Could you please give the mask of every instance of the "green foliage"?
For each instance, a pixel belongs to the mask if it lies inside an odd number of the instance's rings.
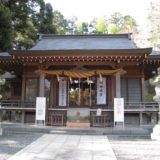
[[[134,18],[128,15],[124,16],[120,13],[118,12],[116,12],[112,14],[109,20],[109,26],[108,30],[110,30],[107,32],[112,33],[128,33],[132,32],[136,33],[137,31],[137,26],[136,22]]]
[[[84,22],[80,22],[76,24],[76,27],[75,34],[88,34],[89,32],[89,27],[88,23]]]
[[[121,13],[117,12],[113,13],[109,19],[109,23],[112,24],[116,25],[117,27],[117,28],[121,29],[122,25],[124,22],[124,18]]]
[[[121,13],[117,12],[114,12],[108,19],[106,16],[95,18],[89,23],[83,22],[74,22],[78,25],[74,26],[73,30],[77,32],[72,32],[75,34],[107,34],[126,33],[132,32],[137,33],[137,26],[136,22],[134,18],[128,15],[123,16]]]
[[[69,31],[68,23],[69,23],[59,11],[54,11],[53,14],[53,24],[55,28],[56,32],[56,34],[67,34]]]
[[[36,38],[37,34],[37,31],[35,27],[34,27],[32,22],[28,20],[26,20],[25,29],[24,27],[23,33],[21,29],[21,31],[16,30],[18,31],[15,31],[15,38],[16,36],[15,43],[15,47],[18,49],[28,49],[32,47],[35,43]]]
[[[155,96],[155,91],[154,86],[150,84],[149,80],[145,81],[145,93],[144,91],[145,97],[144,95],[146,103],[148,100],[148,102],[152,102],[153,100],[153,96]]]
[[[118,27],[114,24],[110,24],[108,28],[108,33],[113,34],[115,34],[119,32],[119,31]]]
[[[128,32],[126,33],[131,32],[137,32],[137,26],[136,22],[134,18],[128,15],[123,17],[124,20],[121,28],[122,32],[126,32],[124,33]]]
[[[1,0],[0,11],[0,46],[1,51],[5,51],[8,49],[28,49],[32,47],[35,43],[38,37],[37,34],[99,34],[116,33],[129,32],[136,31],[132,28],[136,28],[136,23],[134,19],[130,16],[124,16],[120,13],[116,12],[108,18],[105,16],[93,19],[90,23],[86,22],[79,22],[75,16],[71,19],[66,19],[61,13],[57,11],[53,11],[51,4],[47,3],[47,4],[42,0]]]
[[[8,8],[7,8],[3,5],[1,3],[0,8],[0,51],[5,51],[12,48],[13,34],[13,29],[11,23],[12,23],[11,18],[11,13]]]
[[[7,1],[2,1],[3,5],[6,10],[5,12],[1,6],[1,9],[2,13],[0,16],[2,15],[3,19],[5,19],[5,21],[1,21],[0,23],[4,23],[6,27],[6,31],[7,32],[3,31],[2,32],[6,37],[6,41],[2,40],[5,43],[1,46],[4,46],[4,49],[1,50],[11,49],[11,43],[7,42],[6,43],[7,40],[13,42],[13,48],[18,49],[28,49],[32,47],[35,43],[37,38],[37,34],[40,33],[55,33],[55,28],[53,24],[53,15],[52,6],[49,4],[45,4],[43,0],[25,0],[21,1],[17,0],[5,0]],[[11,29],[9,30],[7,27],[8,25]],[[14,34],[15,35],[11,36],[13,32]],[[4,16],[3,14],[4,11]]]
[[[107,33],[107,19],[106,21],[105,17],[99,17],[96,22],[96,33],[100,33],[98,34],[103,33]]]
[[[56,29],[54,25],[53,24],[53,10],[51,4],[47,3],[48,4],[43,3],[41,6],[40,12],[39,15],[39,20],[38,25],[39,23],[38,30],[39,32],[45,34],[54,34],[56,31]]]
[[[108,33],[107,28],[108,25],[107,22],[108,21],[106,17],[98,17],[100,18],[96,18],[92,20],[89,26],[90,26],[90,29],[91,33],[102,34]]]

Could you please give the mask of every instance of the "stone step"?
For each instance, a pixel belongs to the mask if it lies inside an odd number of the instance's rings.
[[[57,127],[38,127],[34,126],[18,125],[13,125],[5,126],[4,124],[3,128],[3,132],[4,134],[8,132],[36,132],[50,134],[65,134],[82,135],[143,135],[149,136],[152,131],[151,129],[137,127],[131,128],[121,128],[123,129],[118,128],[114,128],[110,127],[106,128],[75,128]]]

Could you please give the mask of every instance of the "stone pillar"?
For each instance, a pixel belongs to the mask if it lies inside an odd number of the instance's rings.
[[[39,97],[44,97],[45,93],[45,74],[41,73],[40,76],[39,89]]]
[[[143,112],[140,112],[139,114],[140,122],[140,126],[143,125]]]
[[[25,123],[25,111],[22,111],[21,123]]]
[[[120,77],[120,73],[117,73],[116,76],[116,98],[120,98],[121,96],[121,84]]]

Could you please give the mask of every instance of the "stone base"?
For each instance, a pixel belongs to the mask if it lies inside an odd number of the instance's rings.
[[[36,126],[41,126],[39,127],[44,126],[45,126],[44,121],[42,120],[37,120],[36,122]]]
[[[122,122],[115,122],[114,128],[124,128],[124,123]]]
[[[82,127],[86,128],[90,127],[90,123],[86,123],[78,122],[67,122],[67,127]]]
[[[1,127],[0,129],[0,135],[4,134],[3,133],[3,129]]]
[[[156,124],[158,125],[155,125],[153,129],[153,133],[151,133],[151,139],[154,140],[160,140],[160,124]]]

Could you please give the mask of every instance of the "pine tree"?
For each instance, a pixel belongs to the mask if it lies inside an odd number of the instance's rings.
[[[8,8],[6,8],[2,3],[0,6],[0,51],[7,51],[7,50],[12,48],[13,35],[13,31],[11,17],[11,13]]]

